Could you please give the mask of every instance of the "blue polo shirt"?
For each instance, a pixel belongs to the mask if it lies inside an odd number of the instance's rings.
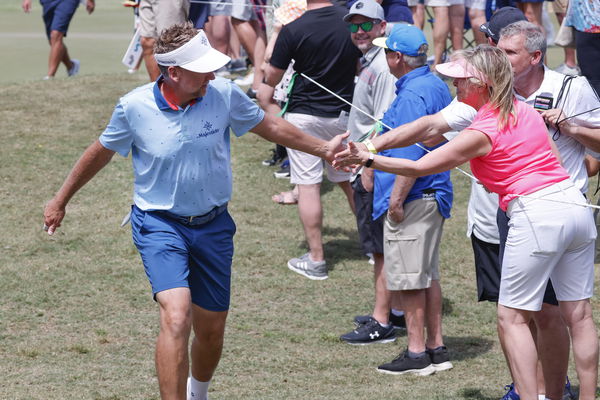
[[[142,210],[166,210],[181,216],[192,216],[205,214],[213,208],[229,202],[232,191],[232,173],[230,163],[230,127],[236,136],[241,136],[263,120],[265,113],[229,80],[218,78],[208,84],[206,95],[184,108],[172,109],[160,92],[158,81],[135,89],[121,98],[116,106],[109,124],[98,140],[103,146],[126,157],[131,150],[134,175],[134,203]]]
[[[394,128],[413,121],[423,116],[436,113],[448,105],[452,99],[446,84],[431,73],[427,65],[413,70],[400,78],[396,83],[396,97],[384,115],[382,121],[385,124]],[[417,178],[406,199],[404,204],[419,198],[434,194],[440,214],[445,218],[449,218],[453,199],[452,186],[450,179],[450,171]],[[389,209],[389,201],[396,177],[395,174],[375,170],[374,184],[373,219],[377,219]],[[385,150],[378,154],[389,157],[417,160],[424,156],[427,152],[416,145],[412,145],[407,147]],[[384,134],[389,130],[385,128],[380,134]],[[427,148],[431,151],[435,148]]]

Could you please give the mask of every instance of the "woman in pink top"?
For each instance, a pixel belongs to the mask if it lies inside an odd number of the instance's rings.
[[[595,399],[598,365],[598,341],[589,300],[593,293],[594,268],[593,261],[596,232],[590,209],[582,206],[587,202],[580,191],[574,187],[567,172],[562,168],[549,139],[542,117],[532,108],[514,98],[511,65],[504,51],[483,44],[474,49],[457,53],[453,62],[437,65],[438,72],[454,78],[458,100],[479,110],[471,126],[448,143],[416,161],[392,158],[376,155],[350,143],[345,156],[336,160],[335,166],[342,167],[353,164],[361,164],[392,173],[416,177],[445,171],[469,161],[474,175],[491,191],[498,193],[501,207],[510,217],[509,232],[503,261],[498,310],[498,331],[521,400],[537,400],[536,364],[538,359],[535,343],[528,326],[534,312],[540,310],[547,281],[552,279],[562,315],[569,328],[580,386],[580,399]]]

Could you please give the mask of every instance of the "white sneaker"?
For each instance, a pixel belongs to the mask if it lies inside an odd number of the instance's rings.
[[[80,69],[80,61],[76,59],[72,59],[71,61],[73,65],[72,66],[68,71],[68,76],[70,77],[74,76],[78,74]]]
[[[234,80],[234,83],[240,86],[247,86],[252,84],[254,79],[254,72],[252,72],[243,77],[244,78],[241,77]]]
[[[564,63],[555,68],[555,71],[561,73],[565,75],[570,75],[574,76],[581,75],[581,71],[579,67],[577,66],[571,67]]]

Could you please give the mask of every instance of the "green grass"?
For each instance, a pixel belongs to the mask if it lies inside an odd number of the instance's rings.
[[[7,33],[42,33],[39,4],[35,4],[37,15],[23,15],[16,0],[0,1],[0,52],[12,55],[3,61],[3,73],[0,77],[0,194],[4,228],[0,232],[0,399],[14,400],[27,399],[158,399],[158,393],[153,361],[153,345],[157,330],[157,312],[138,254],[131,242],[130,229],[118,226],[130,203],[132,179],[130,160],[117,157],[71,201],[63,227],[51,238],[41,230],[43,204],[52,196],[79,155],[104,129],[118,96],[145,82],[145,73],[129,76],[118,62],[129,40],[131,14],[116,3],[99,0],[97,13],[89,17],[80,9],[74,20],[68,46],[83,60],[82,77],[42,82],[48,48],[43,37],[22,37],[5,40]],[[231,211],[238,225],[234,264],[232,304],[222,361],[211,386],[211,399],[345,399],[349,398],[416,399],[496,399],[502,396],[502,386],[510,381],[496,337],[494,305],[477,303],[471,248],[465,235],[468,182],[463,175],[454,173],[455,203],[441,246],[441,280],[444,296],[444,331],[455,369],[426,378],[386,376],[375,372],[376,365],[391,360],[407,343],[404,336],[395,344],[355,347],[339,343],[337,336],[351,329],[353,315],[370,312],[373,298],[372,270],[358,248],[355,222],[339,189],[324,184],[324,239],[328,262],[333,269],[328,281],[312,282],[287,270],[285,261],[306,251],[296,207],[272,204],[270,194],[289,188],[286,183],[272,178],[273,169],[260,166],[272,146],[251,133],[232,142],[234,187]],[[123,35],[123,40],[91,38],[87,33]],[[571,365],[570,376],[576,378]]]

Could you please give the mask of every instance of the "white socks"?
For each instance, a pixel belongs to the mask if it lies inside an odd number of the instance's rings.
[[[210,381],[206,382],[202,382],[197,380],[191,375],[188,379],[188,383],[187,400],[208,400],[208,389]]]

